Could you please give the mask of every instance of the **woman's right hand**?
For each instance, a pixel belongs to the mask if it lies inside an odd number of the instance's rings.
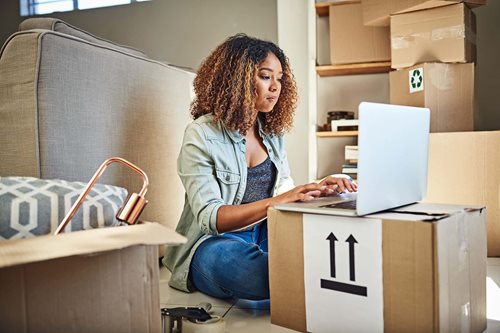
[[[273,198],[277,201],[274,203],[286,203],[298,201],[302,201],[305,202],[310,201],[322,195],[334,193],[338,185],[325,185],[316,183],[312,182],[314,183],[310,183],[298,186]]]

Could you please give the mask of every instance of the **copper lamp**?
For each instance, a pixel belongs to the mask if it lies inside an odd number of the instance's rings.
[[[119,157],[112,157],[103,162],[90,180],[84,190],[75,202],[72,207],[68,212],[63,220],[54,233],[56,235],[62,232],[65,228],[83,202],[85,198],[100,177],[109,165],[116,162],[124,165],[130,168],[142,176],[143,180],[143,186],[139,193],[131,193],[127,198],[123,206],[119,210],[116,216],[117,220],[131,224],[137,223],[140,215],[148,202],[144,197],[147,191],[149,183],[147,175],[138,167],[124,159]]]

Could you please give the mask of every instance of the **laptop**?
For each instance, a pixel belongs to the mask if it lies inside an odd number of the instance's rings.
[[[297,202],[275,205],[276,209],[280,210],[333,215],[361,216],[414,203],[423,199],[427,188],[427,172],[430,111],[426,108],[363,102],[359,104],[358,147],[358,192],[317,198],[309,202]]]

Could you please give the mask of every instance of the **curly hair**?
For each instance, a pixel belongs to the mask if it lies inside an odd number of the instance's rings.
[[[293,117],[297,101],[297,90],[295,80],[287,58],[281,49],[272,42],[265,41],[242,34],[237,34],[227,39],[212,52],[202,63],[194,80],[195,98],[191,105],[191,115],[195,119],[205,114],[213,114],[215,122],[221,121],[228,129],[237,130],[244,135],[255,123],[258,112],[255,108],[256,93],[255,82],[259,65],[265,60],[269,53],[273,53],[279,60],[282,68],[281,92],[277,102],[272,111],[268,113],[261,113],[259,117],[266,133],[278,135],[291,129],[293,122]]]

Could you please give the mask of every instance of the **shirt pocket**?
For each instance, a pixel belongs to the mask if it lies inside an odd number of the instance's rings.
[[[241,177],[239,173],[236,173],[231,171],[216,169],[216,174],[217,178],[221,184],[230,185],[237,185],[240,183]]]

